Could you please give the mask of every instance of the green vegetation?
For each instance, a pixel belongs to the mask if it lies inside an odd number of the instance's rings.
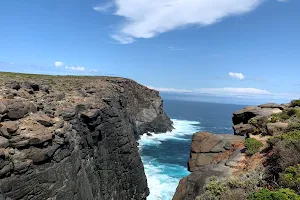
[[[286,169],[285,172],[281,174],[280,179],[280,183],[282,186],[290,188],[294,190],[299,193],[300,193],[300,165],[298,165],[295,167],[291,166]]]
[[[246,148],[246,152],[245,152],[247,156],[251,156],[260,151],[260,148],[263,147],[263,143],[253,138],[250,138],[246,139],[246,140],[244,144]]]
[[[299,106],[300,108],[300,100],[293,100],[291,103],[291,107],[294,107]]]
[[[289,141],[291,142],[300,140],[300,130],[296,130],[286,133],[284,133],[277,137],[280,137],[280,139]]]
[[[204,187],[204,193],[196,198],[196,200],[246,200],[248,195],[258,190],[265,185],[263,180],[265,175],[265,171],[263,167],[258,167],[258,168],[249,172],[233,178],[226,180],[215,177],[212,177],[208,183]]]
[[[292,118],[292,119],[296,118],[300,119],[300,108],[289,108],[280,113],[273,114],[269,117],[267,122],[269,123],[282,122],[283,122]]]
[[[204,190],[205,192],[201,195],[196,198],[196,200],[219,200],[222,194],[229,190],[229,187],[227,186],[227,182],[216,177],[211,177],[210,181],[204,186]]]
[[[285,112],[273,114],[268,118],[268,123],[275,123],[280,121],[284,121],[290,118],[290,116],[286,113],[288,112],[283,111]]]
[[[276,191],[271,191],[267,189],[264,188],[259,191],[252,194],[248,196],[248,200],[300,200],[300,196],[293,191],[293,190],[285,188],[286,189],[280,189]]]

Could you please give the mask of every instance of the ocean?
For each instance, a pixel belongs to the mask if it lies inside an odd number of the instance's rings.
[[[159,134],[155,134],[151,136],[145,134],[140,138],[139,143],[140,152],[145,169],[146,174],[150,191],[150,194],[147,200],[171,200],[178,184],[180,179],[185,176],[189,175],[187,168],[187,162],[189,157],[191,138],[193,134],[198,131],[206,131],[214,133],[224,133],[233,134],[231,117],[233,112],[246,106],[242,105],[220,104],[213,103],[195,102],[186,101],[165,100],[164,103],[164,109],[174,123],[174,130],[171,132]]]

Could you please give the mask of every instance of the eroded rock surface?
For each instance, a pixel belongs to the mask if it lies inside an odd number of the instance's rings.
[[[182,178],[178,186],[174,195],[173,200],[194,200],[198,195],[203,193],[203,187],[209,178],[213,176],[223,176],[225,177],[230,176],[233,170],[244,157],[242,154],[243,144],[245,137],[228,134],[214,134],[207,132],[199,132],[194,134],[192,140],[190,158],[188,162],[188,168],[190,172],[192,172],[189,176]]]
[[[149,193],[145,173],[138,151],[136,139],[139,135],[148,132],[165,132],[172,129],[172,123],[163,110],[163,104],[158,92],[142,86],[131,80],[119,78],[95,77],[57,77],[8,74],[0,74],[0,198],[18,200],[39,200],[44,199],[67,200],[145,199]]]

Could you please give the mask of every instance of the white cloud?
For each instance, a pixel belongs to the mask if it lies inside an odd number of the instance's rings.
[[[85,71],[86,69],[84,67],[80,66],[66,66],[65,69],[73,71]]]
[[[131,37],[124,35],[112,35],[111,37],[115,40],[119,42],[121,44],[129,44],[135,42],[135,41],[136,40]]]
[[[162,92],[168,92],[183,93],[190,93],[194,91],[192,90],[181,89],[169,88],[158,88],[151,86],[147,86],[148,88],[156,90]]]
[[[110,10],[110,9],[114,7],[114,3],[112,2],[108,2],[94,7],[93,8],[94,10],[100,12],[106,12]]]
[[[196,90],[196,92],[201,93],[209,94],[214,95],[271,95],[272,93],[266,90],[254,88],[243,88],[229,87],[225,87],[223,88],[201,88]]]
[[[57,67],[62,67],[64,64],[61,62],[58,61],[53,64]]]
[[[241,80],[245,79],[244,75],[241,73],[230,72],[229,75],[230,76],[233,78],[235,78]]]
[[[112,0],[116,9],[115,15],[122,17],[126,20],[124,24],[120,28],[113,36],[113,38],[125,44],[124,39],[128,43],[133,42],[138,38],[151,38],[159,34],[179,28],[188,25],[194,25],[207,26],[218,22],[224,18],[230,16],[243,14],[253,10],[261,3],[265,0]],[[95,7],[94,10],[97,10],[101,12],[102,8]]]
[[[268,95],[272,95],[275,94],[271,92],[263,89],[251,88],[243,88],[233,87],[213,88],[209,88],[189,89],[182,89],[168,88],[164,88],[148,86],[148,88],[156,90],[162,92],[166,92],[185,93],[206,94],[209,95],[228,96],[247,96]]]

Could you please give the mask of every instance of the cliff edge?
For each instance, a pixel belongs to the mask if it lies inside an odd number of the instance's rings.
[[[181,179],[173,198],[173,200],[205,200],[209,199],[220,200],[237,199],[241,200],[272,199],[276,200],[287,199],[300,199],[300,181],[299,183],[300,172],[300,99],[291,101],[289,104],[280,104],[270,103],[257,106],[249,106],[233,113],[232,119],[233,125],[234,135],[215,134],[203,132],[195,133],[192,139],[190,157],[188,164],[190,175]]]
[[[173,129],[172,123],[163,110],[163,103],[157,91],[149,89],[131,80],[122,78],[102,77],[44,76],[7,73],[0,73],[0,199],[26,200],[55,199],[81,200],[112,199],[146,199],[149,192],[142,162],[138,152],[136,138],[146,132],[165,132]]]

